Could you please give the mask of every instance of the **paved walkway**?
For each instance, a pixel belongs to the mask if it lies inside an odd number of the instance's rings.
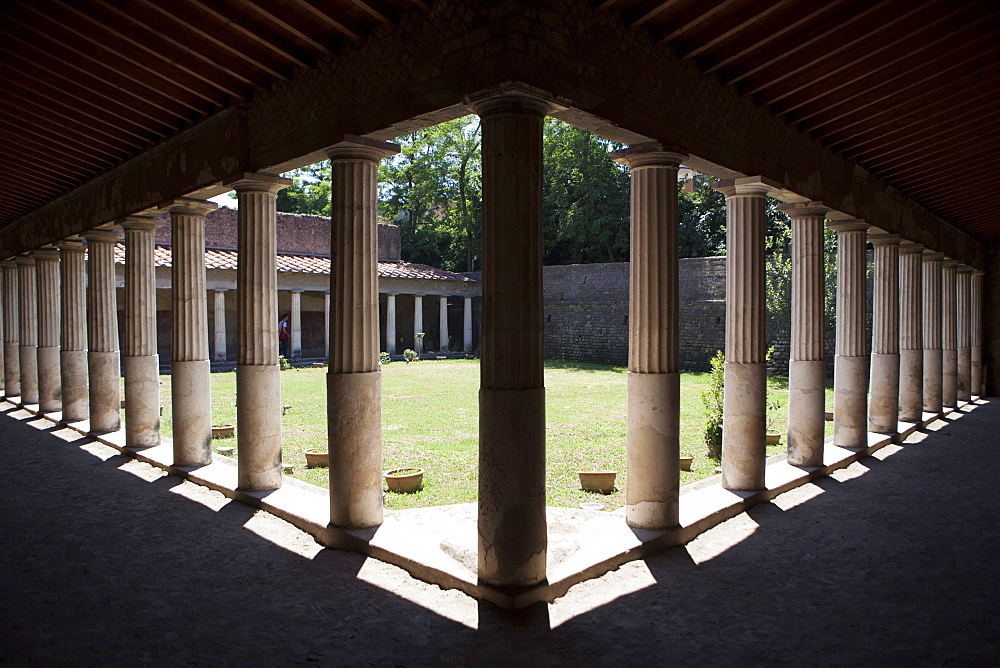
[[[673,662],[683,664],[996,664],[1000,657],[1000,532],[997,473],[1000,468],[1000,401],[993,400],[911,438],[905,447],[890,446],[828,479],[795,490],[711,530],[685,548],[672,550],[577,586],[553,604],[512,614],[415,580],[397,568],[353,554],[320,549],[311,538],[281,520],[127,458],[41,420],[16,420],[17,411],[0,414],[0,469],[3,473],[0,521],[0,664],[273,664],[306,663],[399,665],[538,664],[652,665]]]

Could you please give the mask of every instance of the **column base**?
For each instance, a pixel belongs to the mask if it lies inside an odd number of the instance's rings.
[[[916,423],[922,421],[923,401],[923,349],[905,349],[900,351],[899,402],[899,420]]]
[[[379,526],[383,520],[381,432],[381,371],[359,373],[327,373],[327,400],[331,525],[346,528],[361,528]]]
[[[966,402],[971,401],[971,352],[970,348],[957,348],[957,355],[956,394],[958,400]]]
[[[39,410],[44,413],[62,411],[62,397],[60,364],[61,358],[59,347],[37,347]]]
[[[125,385],[125,431],[127,447],[152,447],[160,444],[159,393],[159,359],[157,354],[147,356],[125,356],[123,362]]]
[[[871,358],[871,387],[869,403],[869,415],[868,430],[875,433],[890,434],[897,433],[898,425],[899,401],[898,389],[899,377],[899,354],[880,354],[872,353]]]
[[[211,374],[209,360],[197,360],[195,361],[173,361],[171,365],[171,393],[173,434],[172,438],[174,465],[185,467],[209,465],[212,461]]]
[[[96,434],[109,433],[120,430],[121,422],[120,352],[101,352],[89,351],[88,356],[89,388],[89,411],[90,431]]]
[[[923,354],[923,411],[933,413],[942,413],[942,355],[940,349],[924,349]]]
[[[261,491],[277,489],[282,485],[281,456],[281,417],[280,372],[278,365],[237,365],[237,438],[238,460],[238,489],[248,491]]]
[[[793,466],[812,467],[822,466],[823,460],[825,420],[825,376],[826,366],[824,360],[791,360],[789,364],[788,427],[788,463]]]
[[[834,445],[847,448],[860,448],[867,447],[867,411],[870,356],[839,356],[835,356],[834,402]]]
[[[524,586],[537,584],[546,578],[546,560],[547,546],[545,496],[545,421],[544,388],[517,390],[498,390],[483,388],[479,390],[480,412],[479,490],[478,509],[478,572],[480,579],[490,584],[504,586]]]
[[[726,362],[724,374],[724,401],[722,467],[722,486],[726,489],[737,491],[751,491],[763,489],[766,457],[766,365],[762,363],[740,363]]]
[[[4,341],[3,348],[5,361],[4,368],[4,393],[5,397],[19,397],[21,393],[19,357],[19,345],[15,342],[8,342]]]
[[[627,377],[628,389],[627,430],[627,459],[628,485],[626,489],[626,520],[629,526],[642,529],[661,530],[677,526],[679,522],[679,437],[680,375],[676,373],[629,373]]]
[[[944,349],[942,352],[942,403],[944,407],[953,408],[957,406],[957,349]]]
[[[62,422],[74,422],[89,419],[88,355],[87,351],[73,350],[62,350],[60,357],[60,371],[62,387]]]
[[[37,347],[33,345],[29,346],[20,345],[19,350],[20,384],[20,389],[21,405],[33,404],[37,404],[39,400],[38,383]]]

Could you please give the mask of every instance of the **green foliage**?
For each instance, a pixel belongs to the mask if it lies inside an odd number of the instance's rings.
[[[293,368],[289,361],[283,355],[279,355],[278,359],[279,367],[281,371],[289,370]]]
[[[384,352],[380,352],[380,357],[379,361],[380,365],[386,365],[391,363],[391,358],[388,352],[382,351]]]
[[[792,277],[791,242],[791,233],[788,227],[783,228],[776,224],[768,242],[769,253],[766,260],[765,301],[768,317],[777,320],[787,320],[791,313]],[[834,330],[836,318],[836,233],[828,228],[824,230],[824,272],[825,294],[824,305],[825,326],[828,332]]]
[[[688,258],[721,255],[725,254],[726,242],[726,219],[725,198],[722,193],[712,188],[705,179],[696,179],[697,184],[692,193],[685,192],[683,183],[679,183],[678,206],[679,225],[678,234],[679,257]]]
[[[782,403],[772,391],[771,383],[765,383],[765,405],[766,431],[773,434],[781,415]],[[769,370],[775,350],[775,346],[770,346],[766,352],[765,361]]]
[[[417,361],[419,358],[418,354],[412,349],[407,349],[403,351],[403,357],[404,361],[408,363],[413,361]]]
[[[292,179],[293,185],[279,191],[276,201],[276,208],[278,212],[311,214],[329,216],[331,208],[330,196],[331,190],[331,172],[329,160],[285,173],[285,176]]]
[[[708,389],[702,392],[701,398],[705,411],[705,421],[704,438],[709,457],[717,460],[721,459],[722,447],[725,357],[723,351],[719,350],[710,361],[711,369],[708,375]]]

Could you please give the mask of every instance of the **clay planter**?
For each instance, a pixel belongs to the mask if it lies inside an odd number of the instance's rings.
[[[781,433],[767,433],[765,441],[766,445],[776,445],[780,443],[781,437]]]
[[[225,456],[232,456],[235,451],[235,446],[227,446],[225,447],[221,447],[217,449],[219,454]]]
[[[694,457],[684,456],[680,456],[679,461],[680,471],[691,471],[692,466]]]
[[[615,479],[618,471],[578,471],[581,483],[581,487],[584,491],[593,492],[604,494],[611,494],[615,488]]]
[[[233,437],[235,428],[231,423],[226,425],[214,425],[211,427],[212,431],[212,439],[230,438]]]
[[[414,493],[421,489],[424,470],[420,468],[406,467],[387,471],[384,475],[389,492],[404,493]]]
[[[834,415],[832,411],[825,411],[825,420],[827,421],[831,421],[834,419]]]
[[[308,450],[305,452],[307,468],[328,467],[329,465],[329,456],[327,451]]]

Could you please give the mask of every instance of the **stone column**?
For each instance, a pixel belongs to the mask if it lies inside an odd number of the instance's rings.
[[[422,295],[414,295],[414,350],[419,356],[424,352],[423,337],[417,335],[423,333],[423,310]]]
[[[942,273],[943,254],[926,250],[923,255],[922,274],[922,285],[923,301],[922,305],[923,373],[923,411],[938,414],[942,412]]]
[[[543,119],[551,107],[547,102],[509,92],[483,99],[471,105],[482,121],[482,279],[483,301],[478,514],[478,575],[484,581],[493,585],[520,586],[537,584],[545,579],[547,546],[545,495],[545,402],[544,395],[541,195]]]
[[[923,402],[923,367],[922,306],[922,263],[923,245],[905,242],[899,245],[899,362],[900,366],[899,387],[899,420],[912,423],[918,423],[922,420]]]
[[[396,343],[396,294],[390,292],[387,296],[386,321],[386,349],[389,354],[396,354],[397,350]]]
[[[227,340],[226,317],[226,301],[225,296],[226,290],[217,288],[214,292],[214,361],[225,362],[227,358]]]
[[[37,359],[38,379],[39,409],[42,413],[56,412],[62,410],[60,359],[60,333],[61,311],[59,267],[59,251],[53,247],[47,247],[31,253],[36,262],[38,337]]]
[[[237,192],[238,208],[237,329],[237,418],[238,487],[243,490],[271,490],[282,485],[280,371],[278,365],[276,218],[275,204],[277,192],[291,184],[290,180],[275,175],[256,173],[248,174],[227,184]]]
[[[4,260],[0,265],[3,275],[4,351],[4,385],[5,397],[20,397],[21,391],[19,352],[19,313],[18,302],[19,292],[17,263],[13,260]]]
[[[970,290],[971,338],[970,358],[971,372],[970,376],[971,382],[971,394],[977,397],[982,397],[984,393],[983,362],[982,348],[983,330],[982,312],[983,308],[983,285],[984,271],[974,271],[971,276]]]
[[[869,414],[869,431],[885,434],[897,433],[899,405],[899,292],[898,287],[899,237],[891,234],[872,234],[869,238],[875,248],[873,326]]]
[[[837,262],[836,345],[834,379],[834,444],[841,447],[857,449],[867,447],[867,396],[870,357],[867,348],[866,313],[866,241],[867,223],[857,219],[831,221],[828,226],[837,232],[838,243]]]
[[[3,293],[5,294],[3,290],[2,269],[0,269],[0,389],[4,389],[5,393],[5,379],[6,377],[4,353],[3,349],[4,333],[5,328],[4,319]]]
[[[88,248],[87,308],[89,394],[89,416],[91,432],[99,434],[117,431],[120,427],[120,361],[115,287],[114,252],[115,243],[121,238],[120,228],[103,225],[84,234]]]
[[[301,313],[301,290],[291,290],[291,297],[290,348],[290,359],[300,359],[302,355],[302,336]]]
[[[719,182],[715,187],[727,196],[726,328],[722,470],[722,486],[731,490],[759,490],[765,487],[766,363],[764,322],[765,316],[765,270],[764,249],[765,199],[773,186],[755,176]]]
[[[327,378],[330,497],[330,522],[333,526],[351,528],[378,526],[383,520],[381,434],[381,385],[379,327],[377,199],[377,168],[380,160],[399,151],[398,146],[349,135],[327,151],[331,161],[331,259],[330,290],[336,297],[332,302],[330,337],[332,343]]]
[[[439,352],[443,353],[447,353],[449,349],[448,314],[448,296],[441,296],[439,299],[440,308],[439,319]]]
[[[205,261],[205,215],[218,207],[214,203],[191,199],[174,200],[169,208],[172,228],[172,266],[171,271],[172,299],[171,394],[173,425],[173,465],[181,467],[207,466],[212,460],[212,438],[211,373],[209,357],[207,315],[208,308]],[[216,303],[216,317],[219,310]]]
[[[640,144],[615,153],[615,160],[629,166],[631,186],[629,333],[629,369],[628,376],[626,521],[631,527],[662,530],[678,525],[680,391],[678,325],[677,170],[685,155],[664,150],[660,144]]]
[[[37,313],[37,287],[35,261],[33,257],[25,256],[17,256],[16,261],[18,272],[19,350],[19,357],[21,384],[21,405],[35,404],[39,402],[37,355],[38,330]]]
[[[468,296],[464,298],[463,321],[463,351],[468,353],[472,351],[473,344],[472,307],[472,298]]]
[[[60,242],[61,300],[61,352],[60,356],[62,407],[62,422],[72,422],[86,420],[89,416],[88,360],[87,343],[87,306],[84,245],[81,238],[72,238]]]
[[[151,447],[160,443],[159,407],[160,403],[159,382],[159,360],[157,349],[154,249],[154,233],[161,223],[153,218],[131,215],[121,221],[125,234],[125,291],[123,359],[125,394],[125,442],[128,447]]]
[[[957,399],[967,403],[971,400],[971,308],[971,282],[972,268],[961,264],[957,269],[956,284],[956,337],[957,359],[956,389]]]
[[[324,294],[324,355],[327,359],[329,358],[330,344],[330,292],[326,291]]]
[[[955,408],[957,404],[957,373],[956,290],[957,262],[946,257],[942,266],[942,310],[942,404],[944,408]]]
[[[788,428],[788,463],[794,466],[811,467],[822,467],[825,423],[825,378],[826,372],[824,334],[825,278],[824,269],[824,219],[829,209],[817,202],[801,202],[778,207],[790,216],[792,235],[792,279],[791,350],[789,363]]]

